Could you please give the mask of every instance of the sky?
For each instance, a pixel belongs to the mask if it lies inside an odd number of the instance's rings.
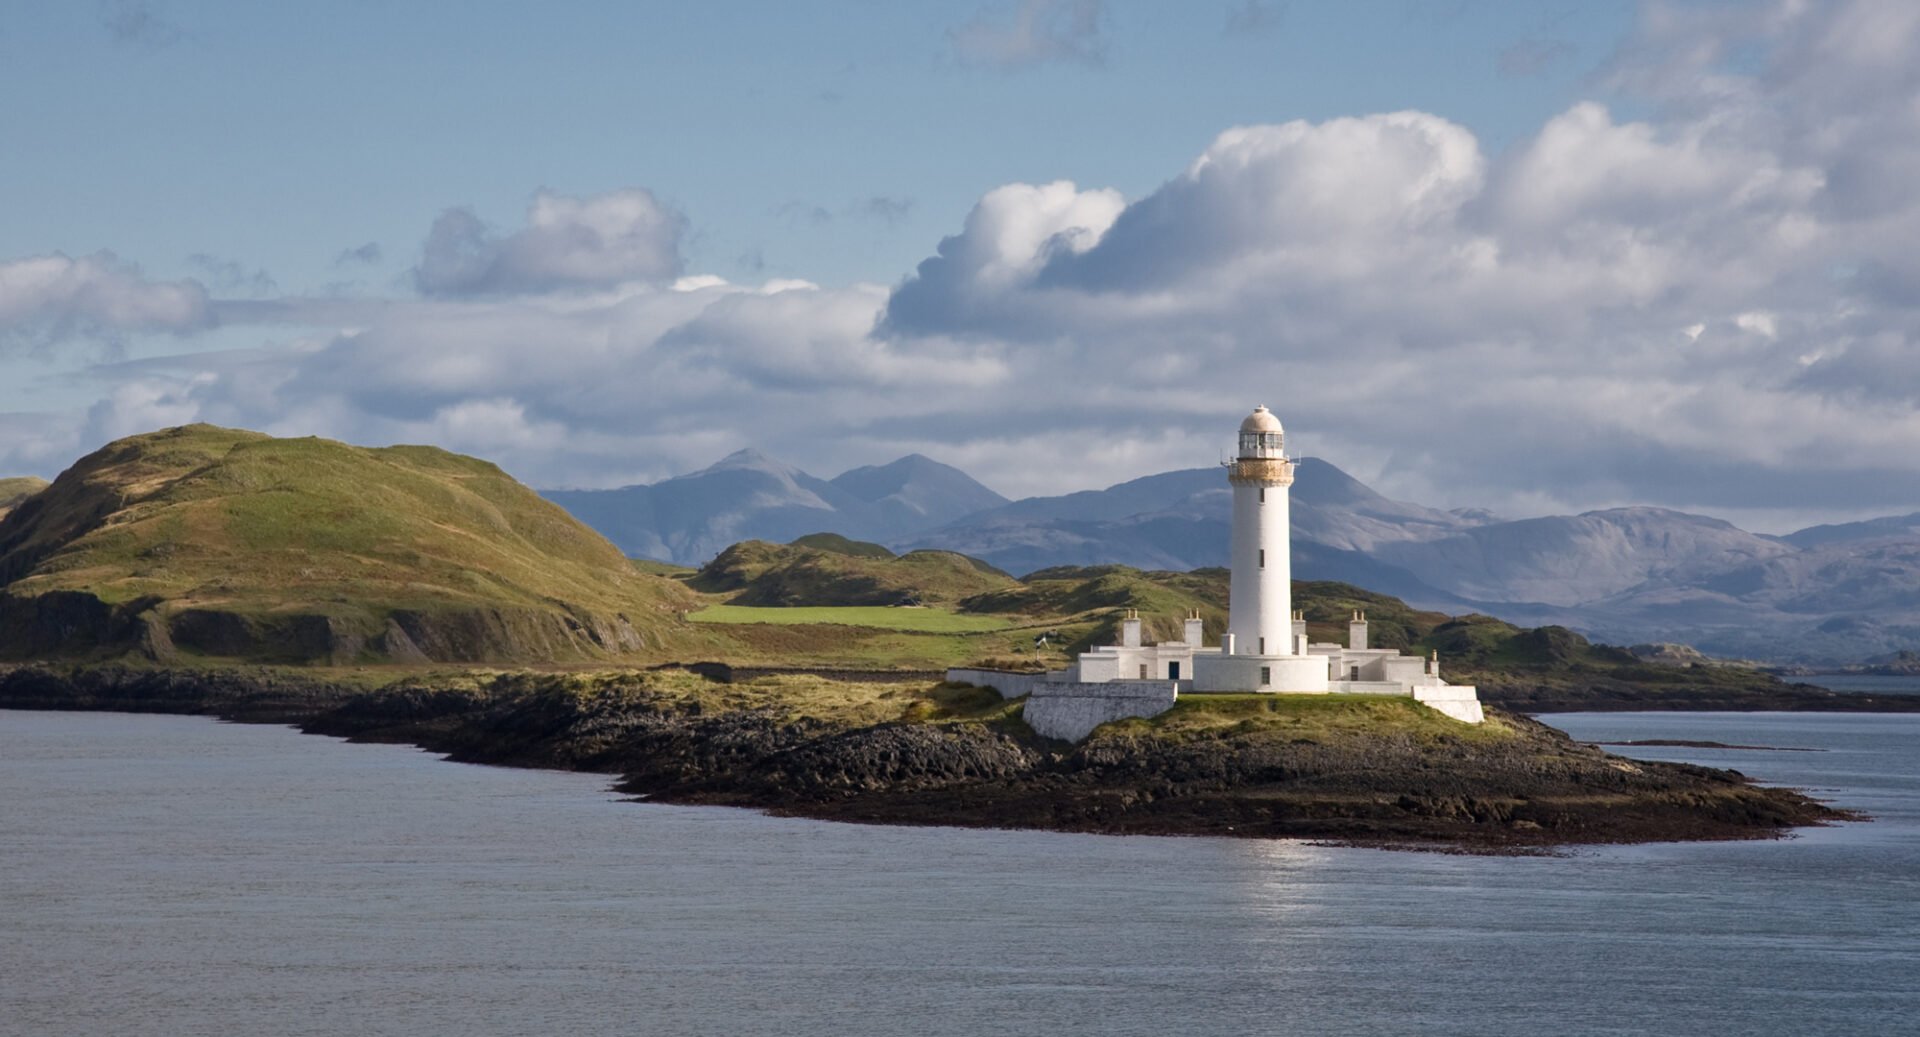
[[[195,420],[372,445],[421,441],[489,458],[539,488],[619,486],[689,472],[749,445],[823,476],[917,451],[960,467],[1008,496],[1066,492],[1218,460],[1244,412],[1263,402],[1287,422],[1291,453],[1324,457],[1392,496],[1519,517],[1636,504],[1706,512],[1764,532],[1920,509],[1920,4],[1891,0],[1618,3],[999,0],[950,3],[257,3],[0,0],[0,475],[52,474],[116,437]]]

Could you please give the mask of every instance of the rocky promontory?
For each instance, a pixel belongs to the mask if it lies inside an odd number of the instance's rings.
[[[618,774],[621,790],[659,802],[742,806],[820,819],[1115,833],[1315,838],[1363,844],[1520,851],[1571,844],[1757,838],[1852,816],[1791,790],[1757,786],[1735,771],[1618,758],[1525,717],[1493,710],[1490,724],[1468,728],[1405,700],[1358,701],[1337,696],[1191,696],[1162,717],[1109,724],[1078,745],[1040,739],[990,690],[925,682],[848,681],[792,674],[723,683],[680,669],[583,674],[450,672],[405,676],[374,687],[365,674],[339,681],[320,672],[260,669],[205,671],[35,665],[0,671],[0,707],[197,713],[244,721],[293,723],[312,733],[418,745],[462,761]]]

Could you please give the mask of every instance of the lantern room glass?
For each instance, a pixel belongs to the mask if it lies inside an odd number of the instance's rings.
[[[1277,459],[1283,457],[1283,432],[1242,432],[1240,436],[1240,457],[1245,458]]]

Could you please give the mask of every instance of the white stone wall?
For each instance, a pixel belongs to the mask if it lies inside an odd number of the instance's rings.
[[[1249,654],[1229,655],[1212,654],[1194,656],[1193,688],[1203,692],[1247,692],[1256,691],[1313,693],[1324,692],[1328,689],[1327,665],[1323,657],[1278,655],[1262,656]],[[1264,667],[1267,671],[1269,682],[1262,686],[1259,674]]]
[[[1177,699],[1176,685],[1170,681],[1125,681],[1105,683],[1045,683],[1034,686],[1023,708],[1023,719],[1038,733],[1045,737],[1078,742],[1102,724],[1125,718],[1155,716],[1172,707]]]
[[[989,688],[998,692],[1003,699],[1011,700],[1031,693],[1034,686],[1047,681],[1058,681],[1066,678],[1070,672],[1062,670],[1043,673],[1019,673],[1007,671],[961,668],[947,670],[946,679],[950,682]]]
[[[1121,652],[1101,652],[1097,653],[1083,653],[1079,658],[1077,666],[1079,680],[1089,682],[1112,681],[1131,675],[1122,672],[1122,664],[1128,661]]]
[[[1426,676],[1426,660],[1422,657],[1395,655],[1381,661],[1385,680],[1416,684]]]
[[[1478,724],[1484,721],[1484,712],[1477,698],[1477,687],[1434,684],[1430,685],[1416,685],[1411,689],[1414,699],[1455,719],[1471,724]]]

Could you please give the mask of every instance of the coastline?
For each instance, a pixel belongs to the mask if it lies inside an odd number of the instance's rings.
[[[1761,787],[1734,772],[1614,757],[1526,717],[1497,713],[1505,734],[1496,739],[1411,734],[1395,729],[1285,737],[1252,719],[1173,733],[1142,723],[1119,723],[1077,746],[1039,739],[1008,711],[952,690],[953,709],[911,702],[897,719],[875,723],[786,715],[764,708],[718,708],[686,690],[699,676],[642,671],[589,679],[547,674],[499,674],[461,687],[409,681],[372,689],[291,672],[26,666],[0,670],[0,707],[200,714],[241,722],[289,724],[309,733],[418,746],[461,762],[618,774],[620,791],[657,802],[737,806],[820,820],[1107,833],[1285,838],[1448,851],[1532,853],[1585,844],[1773,838],[1799,827],[1860,818],[1793,790]]]

